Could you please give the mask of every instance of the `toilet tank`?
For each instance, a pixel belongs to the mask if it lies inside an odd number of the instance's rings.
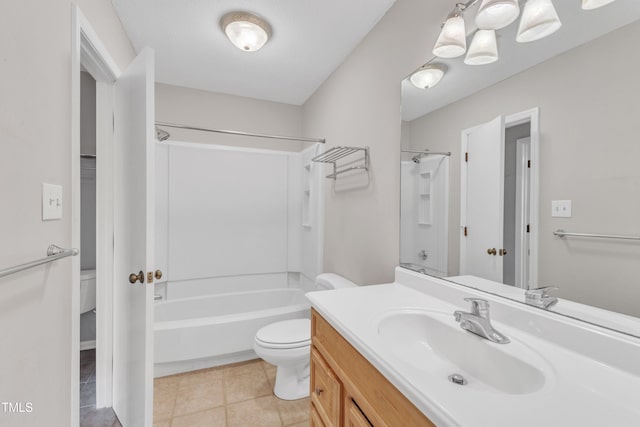
[[[316,277],[316,290],[325,290],[336,289],[349,288],[359,286],[351,281],[337,274],[331,273],[322,273]]]

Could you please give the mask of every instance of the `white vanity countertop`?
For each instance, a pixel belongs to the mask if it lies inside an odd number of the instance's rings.
[[[404,285],[393,283],[389,284],[308,293],[312,306],[420,410],[438,426],[490,427],[563,426],[640,426],[640,377],[612,366],[494,320],[494,327],[512,340],[511,344],[488,344],[498,346],[512,346],[504,351],[523,351],[544,362],[545,383],[539,390],[526,394],[509,394],[483,385],[474,387],[471,381],[466,387],[451,383],[442,372],[427,368],[423,369],[398,357],[393,348],[378,333],[378,323],[383,316],[393,310],[429,310],[445,318],[456,310],[469,311],[467,306],[456,306]],[[469,339],[485,340],[470,333]]]

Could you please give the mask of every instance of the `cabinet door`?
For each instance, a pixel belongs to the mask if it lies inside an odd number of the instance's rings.
[[[320,417],[314,405],[311,405],[311,406],[310,427],[325,427],[325,426]]]
[[[346,418],[345,427],[372,427],[372,425],[352,399],[348,399],[346,410]]]
[[[340,426],[341,387],[341,383],[319,353],[312,346],[311,359],[311,400],[324,423],[325,427],[336,427]]]

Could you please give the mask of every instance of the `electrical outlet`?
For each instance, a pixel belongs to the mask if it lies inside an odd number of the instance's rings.
[[[551,217],[572,217],[572,212],[571,214],[572,206],[572,200],[553,200],[552,203],[552,212]]]
[[[63,186],[44,183],[42,185],[42,220],[58,220],[62,218],[62,214],[63,202],[62,198],[63,190]]]

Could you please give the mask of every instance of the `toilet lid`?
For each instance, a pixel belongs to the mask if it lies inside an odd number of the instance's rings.
[[[310,345],[310,333],[311,324],[309,319],[296,319],[283,321],[273,323],[262,328],[256,333],[256,341],[265,347],[274,348],[295,348]]]

